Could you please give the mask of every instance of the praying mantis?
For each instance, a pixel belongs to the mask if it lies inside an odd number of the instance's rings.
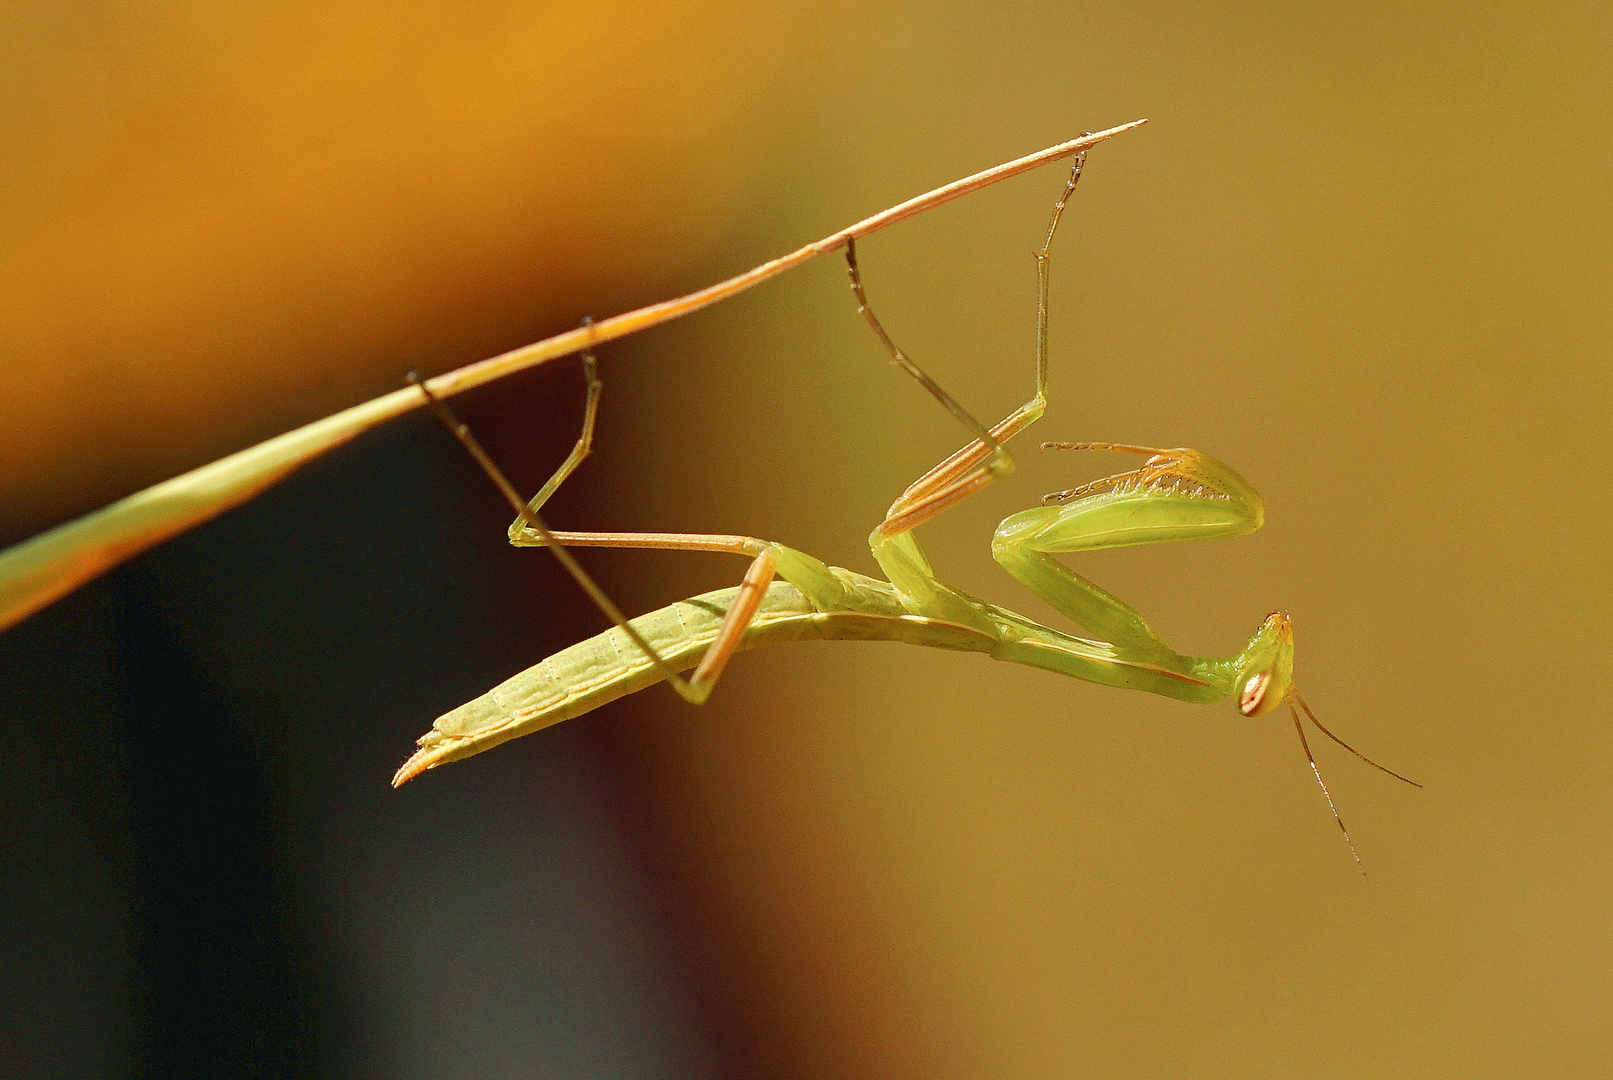
[[[936,576],[913,531],[1014,469],[1006,445],[1042,417],[1047,406],[1049,265],[1053,237],[1085,167],[1085,151],[1077,155],[1039,250],[1034,395],[990,429],[980,423],[897,346],[870,307],[857,259],[855,236],[844,237],[848,274],[858,311],[890,358],[968,429],[973,440],[907,487],[868,538],[885,581],[833,566],[782,544],[742,535],[560,531],[548,529],[538,512],[591,451],[602,386],[591,347],[581,351],[588,386],[581,434],[568,458],[531,501],[523,500],[470,433],[420,378],[410,378],[519,513],[507,533],[513,545],[548,547],[614,624],[613,628],[545,659],[436,721],[391,781],[397,787],[423,772],[566,720],[664,680],[692,704],[705,702],[735,652],[791,641],[832,639],[892,641],[982,654],[1092,682],[1203,704],[1232,696],[1241,715],[1259,718],[1287,705],[1309,765],[1362,875],[1365,870],[1310,749],[1300,711],[1326,736],[1371,766],[1414,786],[1421,785],[1367,758],[1320,723],[1294,684],[1294,627],[1287,611],[1268,615],[1241,650],[1229,656],[1189,656],[1173,650],[1133,607],[1066,567],[1055,555],[1166,542],[1248,535],[1261,527],[1265,513],[1260,495],[1234,470],[1201,451],[1103,442],[1044,442],[1043,449],[1138,454],[1143,462],[1133,469],[1043,497],[1042,505],[1008,516],[994,530],[991,554],[1008,573],[1092,636],[1076,637],[956,589]],[[569,547],[610,547],[729,553],[752,560],[739,586],[710,592],[628,620],[568,552]]]

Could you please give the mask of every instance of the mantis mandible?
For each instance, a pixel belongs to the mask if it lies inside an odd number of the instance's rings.
[[[971,651],[1101,684],[1207,704],[1233,695],[1242,716],[1264,716],[1286,704],[1313,773],[1359,868],[1366,873],[1309,748],[1299,710],[1327,737],[1370,765],[1413,786],[1422,786],[1368,759],[1321,724],[1295,686],[1293,624],[1287,612],[1271,613],[1239,652],[1225,657],[1188,656],[1173,650],[1133,607],[1062,565],[1054,555],[1172,541],[1248,535],[1262,526],[1263,500],[1236,471],[1200,451],[1099,442],[1043,443],[1043,448],[1141,455],[1140,467],[1043,497],[1043,505],[1009,516],[994,531],[991,553],[1002,568],[1093,637],[1075,637],[958,590],[937,577],[912,531],[1013,470],[1006,444],[1042,417],[1047,405],[1049,258],[1054,235],[1086,161],[1078,155],[1036,257],[1039,272],[1034,394],[1027,402],[988,430],[896,346],[868,304],[852,237],[846,243],[848,274],[859,312],[890,357],[971,432],[973,440],[906,488],[868,539],[885,581],[833,566],[779,543],[739,535],[550,531],[539,510],[590,452],[601,390],[593,351],[582,350],[588,389],[581,435],[568,458],[531,501],[523,501],[469,432],[420,379],[410,377],[518,511],[508,536],[516,546],[548,546],[616,627],[553,655],[439,719],[392,779],[395,787],[436,766],[473,755],[665,680],[692,704],[705,702],[734,652],[788,641],[834,639],[896,641],[951,650]],[[566,549],[581,546],[724,552],[752,559],[739,587],[708,592],[628,621]]]

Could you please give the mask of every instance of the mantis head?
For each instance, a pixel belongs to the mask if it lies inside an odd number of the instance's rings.
[[[1311,753],[1300,718],[1300,709],[1322,733],[1366,763],[1415,787],[1421,785],[1369,759],[1323,726],[1293,685],[1293,623],[1287,612],[1276,612],[1269,615],[1238,657],[1236,683],[1239,711],[1249,717],[1265,715],[1287,702],[1303,750],[1353,857],[1365,877],[1365,870]]]
[[[1275,612],[1268,616],[1239,656],[1236,681],[1239,711],[1246,716],[1260,716],[1277,709],[1293,692],[1293,641],[1292,620],[1286,612]]]

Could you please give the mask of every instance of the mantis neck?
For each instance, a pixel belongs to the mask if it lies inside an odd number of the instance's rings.
[[[858,637],[900,641],[917,645],[984,652],[995,659],[1034,667],[1090,682],[1144,691],[1190,702],[1215,702],[1232,690],[1238,658],[1189,657],[1167,650],[1126,649],[1116,644],[1069,635],[1010,610],[944,586],[959,608],[967,607],[970,626],[954,625],[950,620],[919,616],[904,608],[893,584],[843,569],[824,567],[841,588],[832,607],[843,612],[856,612],[869,618]]]

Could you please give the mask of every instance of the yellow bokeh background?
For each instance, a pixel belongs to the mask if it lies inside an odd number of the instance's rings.
[[[7,17],[0,368],[12,408],[0,454],[5,527],[14,538],[394,386],[409,366],[434,372],[735,273],[944,181],[1090,130],[1147,115],[1150,125],[1096,148],[1053,252],[1052,406],[1008,479],[921,531],[938,571],[963,588],[1053,622],[987,555],[994,521],[1115,463],[1036,451],[1036,438],[1196,446],[1232,464],[1266,497],[1267,527],[1251,539],[1094,555],[1080,564],[1187,652],[1231,653],[1271,609],[1295,614],[1300,684],[1325,723],[1364,752],[1427,785],[1414,792],[1313,738],[1319,762],[1372,877],[1360,880],[1281,713],[1260,721],[942,653],[880,645],[811,645],[740,657],[703,711],[653,691],[584,719],[614,781],[623,828],[658,868],[651,887],[737,1075],[892,1077],[1599,1076],[1613,1071],[1613,740],[1602,685],[1609,664],[1608,487],[1613,19],[1603,5],[805,5],[275,5],[255,12],[24,6]],[[890,368],[854,313],[839,262],[827,258],[721,307],[601,350],[606,400],[596,455],[557,504],[557,526],[759,534],[872,573],[863,539],[897,491],[961,441],[950,418]],[[1035,249],[1064,176],[1056,165],[908,222],[859,246],[872,299],[897,341],[988,422],[1020,404],[1031,385]],[[742,568],[717,557],[608,553],[589,561],[625,608],[641,610],[735,581]],[[476,399],[510,423],[571,433],[576,398],[495,405],[496,389]]]

